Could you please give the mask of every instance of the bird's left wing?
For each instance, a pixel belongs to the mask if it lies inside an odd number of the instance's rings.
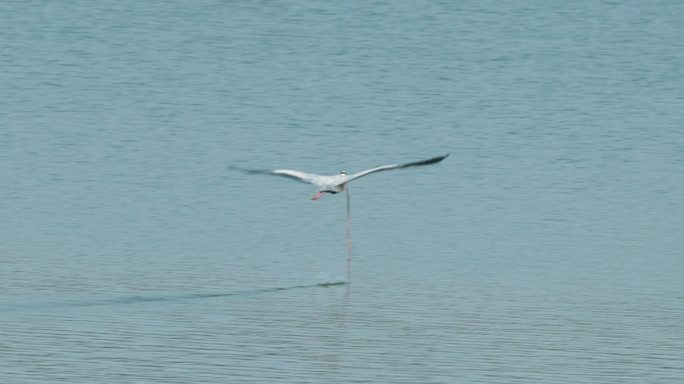
[[[229,169],[240,171],[244,173],[251,174],[257,174],[274,175],[288,178],[305,183],[316,184],[317,178],[321,177],[318,175],[312,174],[294,170],[279,169],[277,170],[249,169],[236,166],[229,166]]]
[[[321,176],[317,175],[303,172],[294,170],[289,170],[283,169],[285,170],[273,170],[267,173],[274,175],[285,177],[306,183],[312,184],[316,184],[316,179]]]
[[[349,182],[372,173],[397,169],[434,164],[440,162],[449,156],[449,154],[435,157],[429,159],[400,164],[394,164],[382,166],[359,172],[355,174],[350,175],[346,182]]]

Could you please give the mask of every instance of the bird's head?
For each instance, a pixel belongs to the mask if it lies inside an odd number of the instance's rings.
[[[347,175],[347,172],[343,170],[338,173],[341,175]]]

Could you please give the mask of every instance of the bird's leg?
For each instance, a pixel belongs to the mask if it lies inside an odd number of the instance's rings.
[[[317,200],[321,198],[325,192],[324,191],[320,191],[316,193],[311,199],[312,200]]]

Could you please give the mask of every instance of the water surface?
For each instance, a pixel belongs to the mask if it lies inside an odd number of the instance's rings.
[[[396,383],[681,383],[684,379],[684,214],[684,92],[684,3],[673,1],[573,2],[512,1],[444,2],[231,2],[207,0],[192,2],[50,2],[38,0],[0,3],[0,324],[0,381],[4,383],[227,383],[381,382]],[[346,276],[345,199],[337,194],[312,203],[313,188],[283,179],[229,172],[228,165],[289,168],[329,174],[450,153],[451,157],[436,166],[371,175],[351,185],[354,255],[351,284]]]

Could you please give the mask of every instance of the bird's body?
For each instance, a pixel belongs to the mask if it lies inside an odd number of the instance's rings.
[[[345,172],[341,172],[338,174],[329,176],[310,174],[298,171],[285,169],[281,170],[274,170],[270,172],[271,174],[290,178],[311,184],[319,188],[319,192],[324,192],[333,194],[344,191],[344,186],[348,183],[350,178]]]
[[[428,165],[438,163],[450,155],[448,154],[429,159],[400,164],[392,164],[373,168],[349,175],[343,171],[336,175],[327,176],[286,169],[266,170],[254,170],[235,167],[231,168],[254,174],[267,174],[285,177],[316,186],[319,191],[311,198],[316,201],[324,194],[335,194],[344,191],[347,184],[348,183],[362,177],[373,173],[410,167]]]

